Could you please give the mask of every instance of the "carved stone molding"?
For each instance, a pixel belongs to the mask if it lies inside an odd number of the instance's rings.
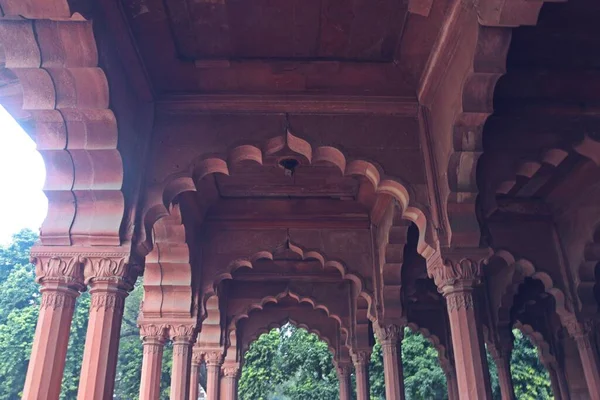
[[[455,292],[449,294],[446,296],[447,308],[449,312],[457,311],[463,309],[468,310],[474,308],[474,302],[472,294],[468,292]]]
[[[355,366],[360,366],[368,364],[370,360],[371,354],[370,352],[364,351],[351,351],[351,355],[352,361]]]
[[[122,312],[124,307],[125,297],[125,293],[113,292],[97,292],[91,294],[91,304],[90,309],[96,311],[103,310],[116,310]]]
[[[158,345],[163,346],[167,339],[167,334],[168,326],[165,324],[141,323],[139,324],[140,332],[140,337],[144,345],[144,352],[146,349],[146,344],[151,345]]]
[[[582,349],[592,349],[591,337],[590,337],[595,325],[594,321],[588,320],[581,322],[574,318],[572,318],[566,322],[566,328],[569,334],[576,342],[578,347]]]
[[[348,363],[339,363],[336,365],[336,369],[340,380],[345,379],[351,375],[352,373],[352,366]]]
[[[395,345],[399,341],[403,339],[404,332],[404,328],[398,325],[392,324],[383,325],[375,324],[374,326],[375,330],[375,334],[383,346],[384,345]]]
[[[43,309],[51,309],[55,310],[58,309],[67,308],[74,309],[75,305],[75,300],[78,294],[75,290],[72,294],[68,293],[55,291],[45,291],[42,292],[41,307]]]

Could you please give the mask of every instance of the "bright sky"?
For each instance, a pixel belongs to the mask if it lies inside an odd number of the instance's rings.
[[[24,228],[30,228],[37,232],[47,214],[47,200],[42,191],[45,178],[45,167],[41,156],[36,150],[36,145],[4,108],[0,105],[0,244],[5,244],[10,241],[11,235]]]

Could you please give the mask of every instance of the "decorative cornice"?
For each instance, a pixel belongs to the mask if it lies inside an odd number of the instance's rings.
[[[159,114],[173,115],[184,114],[213,113],[217,112],[226,113],[252,112],[283,113],[287,112],[294,113],[326,114],[337,113],[343,114],[366,113],[371,114],[416,116],[418,108],[417,98],[412,98],[392,96],[367,96],[321,95],[280,95],[276,94],[246,95],[214,94],[177,94],[164,96],[157,101],[157,109]]]

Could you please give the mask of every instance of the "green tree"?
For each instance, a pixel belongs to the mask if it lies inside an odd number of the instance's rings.
[[[543,400],[554,399],[552,391],[549,374],[539,359],[537,350],[527,337],[524,336],[520,331],[516,329],[512,331],[515,338],[511,361],[511,371],[513,384],[515,391],[516,398],[524,400]]]

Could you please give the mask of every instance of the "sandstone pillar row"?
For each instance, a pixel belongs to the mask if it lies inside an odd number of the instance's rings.
[[[220,377],[221,371],[221,366],[223,362],[223,351],[214,350],[212,351],[205,351],[204,357],[206,365],[207,373],[207,385],[206,383],[207,400],[219,400]]]
[[[369,378],[368,369],[370,358],[370,352],[360,350],[355,352],[351,352],[352,361],[354,365],[355,371],[356,386],[357,400],[369,400],[370,398]]]
[[[432,265],[428,265],[428,272],[433,278],[439,290],[445,297],[449,319],[455,363],[459,396],[460,400],[476,400],[491,399],[491,390],[485,350],[480,322],[478,318],[473,291],[475,286],[479,284],[482,276],[481,265],[484,261],[474,261],[472,257],[483,251],[480,249],[472,249],[467,257],[460,254],[451,254],[443,263],[440,259]]]
[[[227,365],[223,367],[223,374],[224,386],[223,384],[224,393],[221,394],[220,399],[223,400],[237,400],[238,384],[239,377],[240,373],[240,368],[236,365]]]
[[[600,362],[595,344],[592,338],[592,326],[591,321],[583,323],[573,320],[567,324],[567,330],[576,342],[587,385],[591,400],[600,400]]]
[[[336,367],[339,383],[339,396],[340,400],[351,400],[352,396],[351,379],[351,365],[344,363],[338,363]]]
[[[86,258],[84,273],[86,282],[90,287],[91,303],[89,313],[89,319],[77,398],[81,400],[96,399],[112,399],[115,379],[121,326],[125,299],[132,288],[134,279],[131,275],[127,255],[116,255]]]
[[[386,400],[404,400],[405,396],[404,389],[402,361],[401,344],[404,333],[403,327],[395,324],[387,325],[375,325],[375,333],[382,347],[386,395]]]
[[[55,400],[59,398],[65,363],[70,329],[76,300],[80,291],[84,289],[81,262],[78,257],[62,257],[58,255],[51,255],[34,248],[32,252],[32,260],[36,266],[36,280],[41,286],[41,305],[29,364],[22,399],[31,400]]]
[[[198,398],[199,391],[200,377],[200,371],[201,365],[203,361],[204,356],[198,347],[194,346],[192,350],[192,354],[190,374],[190,390],[189,399],[194,400]]]
[[[167,339],[166,335],[167,331],[167,326],[163,325],[149,324],[140,324],[140,334],[143,346],[143,355],[140,388],[140,400],[158,400],[160,396],[160,385],[162,370],[162,365],[164,346]]]
[[[173,355],[171,377],[170,400],[188,400],[190,392],[190,372],[192,352],[193,335],[195,328],[194,324],[174,324],[169,327],[169,335],[172,341],[173,349]]]

